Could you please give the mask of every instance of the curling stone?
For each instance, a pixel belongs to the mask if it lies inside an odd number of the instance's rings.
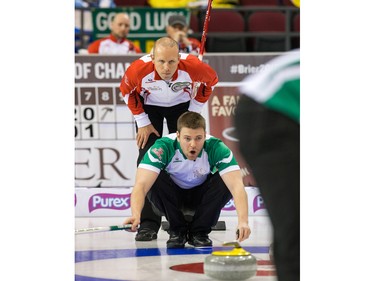
[[[206,257],[204,263],[204,273],[209,277],[221,280],[245,280],[252,277],[256,275],[257,270],[257,266],[256,259],[251,253],[244,250],[237,241],[231,242],[225,242],[222,246],[235,246],[231,251],[214,251],[211,255]]]

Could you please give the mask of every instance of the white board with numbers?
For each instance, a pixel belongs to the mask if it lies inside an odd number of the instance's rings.
[[[75,91],[75,141],[76,145],[75,150],[76,186],[92,187],[99,186],[131,186],[134,182],[134,178],[136,166],[135,160],[138,155],[138,151],[135,141],[135,126],[133,117],[130,111],[122,99],[120,92],[118,88],[118,84],[110,83],[105,84],[96,84],[84,85],[76,84]]]

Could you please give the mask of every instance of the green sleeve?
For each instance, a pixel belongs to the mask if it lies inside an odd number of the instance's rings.
[[[224,142],[219,139],[212,137],[207,140],[205,145],[211,169],[213,172],[217,169],[220,172],[232,166],[238,166],[238,163],[234,156],[233,152],[226,146]]]

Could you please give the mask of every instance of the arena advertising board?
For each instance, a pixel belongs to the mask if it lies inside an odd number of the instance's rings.
[[[74,201],[75,207],[75,216],[80,217],[94,217],[117,216],[131,216],[131,204],[130,199],[132,188],[76,188]],[[265,205],[257,187],[246,187],[245,189],[247,193],[249,210],[248,211],[249,215],[267,215],[267,211]],[[221,216],[236,216],[237,214],[233,199],[230,199],[221,212]]]
[[[130,31],[127,37],[140,47],[144,52],[149,53],[153,45],[155,40],[167,34],[165,30],[170,16],[176,14],[184,15],[189,25],[190,13],[190,9],[156,9],[148,7],[120,7],[122,8],[104,9],[92,9],[92,19],[93,35],[94,39],[101,38],[110,35],[110,23],[116,13],[125,12],[129,14],[130,20]]]

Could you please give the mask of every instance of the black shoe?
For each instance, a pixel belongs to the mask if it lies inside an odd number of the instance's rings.
[[[138,241],[151,241],[157,239],[157,233],[153,229],[145,228],[140,230],[139,230],[135,237],[135,240]]]
[[[187,241],[185,232],[174,232],[170,231],[170,237],[168,241],[166,242],[167,248],[184,248],[186,241]]]
[[[188,241],[189,244],[195,247],[211,247],[212,245],[212,240],[209,239],[208,234],[202,233],[190,233]]]

